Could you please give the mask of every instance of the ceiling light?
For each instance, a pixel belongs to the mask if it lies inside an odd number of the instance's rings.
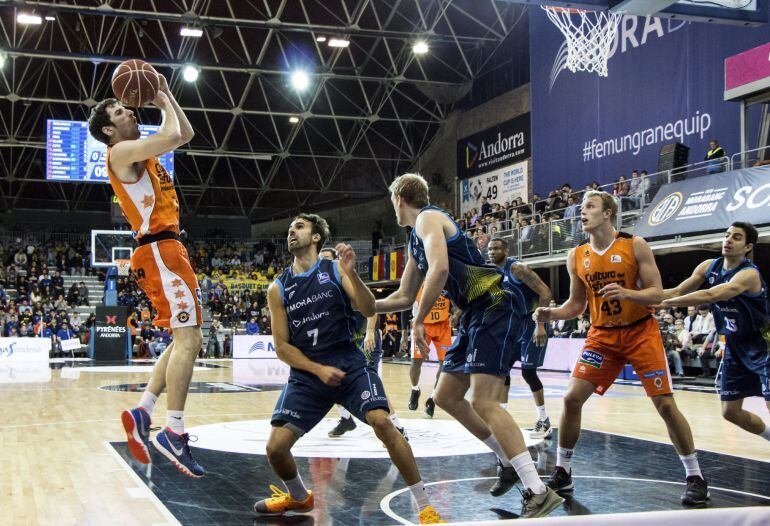
[[[4,67],[6,58],[4,53],[0,52],[0,69]]]
[[[300,91],[304,91],[309,85],[309,78],[306,72],[299,70],[293,72],[291,76],[291,81],[292,85],[296,90]]]
[[[327,38],[326,36],[318,36],[317,38],[316,36],[316,41],[321,43],[326,42]]]
[[[185,81],[190,82],[195,82],[199,76],[199,72],[197,68],[193,65],[185,65],[183,72],[183,77]]]
[[[19,13],[17,16],[17,22],[21,24],[28,25],[41,25],[42,21],[41,17],[37,15],[33,15],[25,13]]]
[[[54,16],[48,15],[44,17],[46,21],[54,21],[57,19]]]
[[[423,41],[418,41],[413,45],[412,49],[413,53],[418,54],[424,54],[428,52],[429,48],[427,43]]]
[[[349,46],[350,42],[349,40],[342,38],[331,38],[328,42],[328,46],[331,47],[341,48],[345,48]]]
[[[199,28],[183,27],[180,30],[180,36],[200,38],[203,34],[203,30]]]
[[[300,120],[299,117],[293,116],[292,115],[289,119],[289,122],[292,124],[297,124],[299,121]]]

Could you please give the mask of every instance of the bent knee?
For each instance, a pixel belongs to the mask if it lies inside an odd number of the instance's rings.
[[[393,423],[384,411],[379,411],[375,414],[367,416],[367,422],[372,428],[375,434],[379,438],[385,436],[395,428]]]
[[[723,406],[721,412],[724,419],[732,423],[736,423],[740,420],[741,416],[741,410],[736,408],[727,406]]]
[[[665,396],[657,405],[656,403],[656,408],[659,414],[664,420],[668,420],[675,417],[679,412],[677,407],[672,396]]]

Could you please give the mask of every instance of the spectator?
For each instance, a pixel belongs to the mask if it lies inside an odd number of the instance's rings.
[[[161,328],[155,332],[153,341],[150,342],[148,346],[151,357],[155,359],[166,350],[171,341],[171,336],[167,328]]]
[[[691,349],[692,341],[689,332],[684,329],[684,324],[682,319],[676,319],[672,316],[666,320],[668,322],[673,321],[673,326],[670,326],[670,331],[674,337],[670,341],[670,346],[666,347],[667,356],[674,366],[675,375],[678,377],[683,377],[684,373],[682,357]]]
[[[692,333],[692,325],[697,315],[695,306],[688,306],[687,309],[687,314],[684,318],[684,327],[688,332]]]
[[[702,304],[697,307],[697,316],[692,324],[690,332],[692,336],[692,340],[693,344],[699,344],[703,343],[708,335],[715,330],[715,325],[713,317],[707,304]]]
[[[722,172],[724,169],[721,159],[727,156],[723,148],[719,146],[717,140],[713,139],[709,142],[710,148],[703,161],[709,161],[707,169],[707,173],[715,173]]]
[[[61,346],[61,342],[75,338],[76,338],[75,332],[71,330],[67,322],[66,321],[61,323],[61,327],[56,333],[55,341],[59,352],[63,356],[64,352]]]
[[[81,305],[89,306],[89,291],[86,286],[84,281],[81,281],[78,290],[80,306]]]
[[[246,334],[251,335],[260,335],[260,329],[259,324],[255,316],[251,316],[250,321],[246,325]]]
[[[486,197],[482,196],[481,199],[481,216],[483,217],[487,215],[492,213],[492,206],[488,201]]]
[[[698,348],[697,352],[703,373],[698,376],[704,378],[709,378],[713,376],[711,370],[711,360],[715,358],[721,359],[721,353],[717,353],[720,349],[719,342],[719,336],[716,330],[714,330],[708,334],[702,346]]]

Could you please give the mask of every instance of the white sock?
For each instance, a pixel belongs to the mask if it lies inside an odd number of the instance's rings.
[[[287,481],[283,481],[286,488],[289,493],[293,499],[300,501],[304,501],[308,496],[308,492],[303,482],[299,473],[297,475],[294,479]]]
[[[487,439],[483,440],[483,443],[489,447],[497,456],[500,461],[504,467],[511,467],[511,463],[507,459],[507,457],[504,452],[501,446],[494,435],[495,434],[491,434]]]
[[[530,489],[536,494],[542,494],[546,492],[546,488],[539,476],[534,463],[528,451],[525,451],[514,457],[510,461],[525,487]]]
[[[177,411],[167,410],[167,419],[166,426],[172,430],[175,433],[180,435],[184,433],[184,411]]]
[[[569,475],[573,471],[571,466],[574,449],[571,449],[559,447],[557,449],[557,459],[556,466],[562,467]]]
[[[697,452],[692,453],[694,454],[684,456],[679,454],[680,461],[681,460],[686,471],[686,477],[694,476],[698,476],[702,478],[702,473],[700,469],[697,457]]]
[[[500,403],[500,405],[503,409],[507,409],[508,405],[508,403]]]
[[[416,484],[409,486],[409,490],[411,491],[412,495],[417,503],[419,511],[430,505],[426,490],[423,482],[419,480]]]
[[[766,440],[770,441],[770,425],[766,425],[766,426],[763,432],[760,433],[760,436]]]
[[[412,391],[420,391],[420,387],[418,386],[412,386]]]
[[[155,405],[159,397],[148,391],[144,391],[142,395],[138,406],[142,408],[151,416]]]
[[[544,420],[548,417],[547,416],[545,405],[541,405],[543,406],[536,406],[539,421],[540,420]]]
[[[394,425],[398,428],[403,428],[403,426],[401,425],[399,420],[396,414],[395,413],[390,415],[390,418]]]
[[[338,407],[339,413],[341,418],[346,419],[347,419],[351,418],[351,414],[347,409],[340,405]]]

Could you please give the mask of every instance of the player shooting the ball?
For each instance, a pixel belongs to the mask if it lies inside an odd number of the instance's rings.
[[[125,69],[127,64],[138,64],[143,75],[128,73],[126,82],[119,90],[113,82],[113,88],[117,93],[140,92],[147,98],[139,104],[150,102],[162,112],[162,123],[157,133],[141,140],[135,112],[114,98],[104,99],[93,108],[89,120],[89,131],[94,138],[107,145],[107,171],[112,188],[137,240],[138,247],[133,253],[130,263],[134,278],[158,311],[153,325],[172,328],[174,341],[161,356],[154,368],[151,379],[137,407],[123,412],[121,418],[128,440],[129,451],[136,460],[146,465],[151,462],[148,446],[152,411],[159,396],[166,387],[168,391],[166,427],[151,440],[155,448],[185,474],[194,478],[202,477],[206,472],[192,457],[184,427],[183,412],[195,359],[201,347],[201,298],[199,284],[190,264],[188,254],[179,237],[179,206],[172,179],[157,158],[190,141],[194,134],[190,123],[168,87],[166,79],[143,62],[135,60],[118,66]],[[155,85],[148,83],[147,71]]]

